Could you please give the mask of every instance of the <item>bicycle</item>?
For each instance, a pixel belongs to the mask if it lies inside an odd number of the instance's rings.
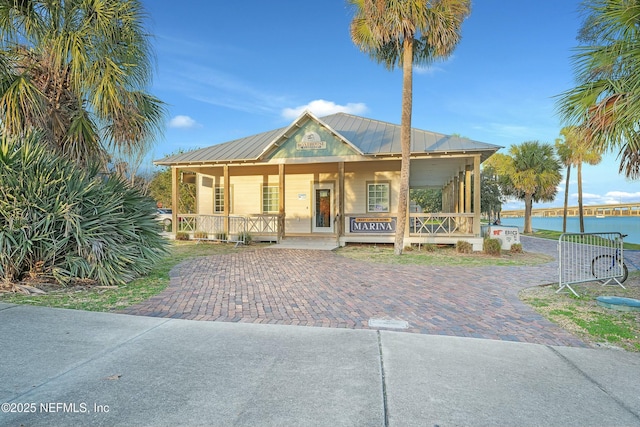
[[[622,241],[628,234],[621,234],[620,237],[615,239],[616,247],[615,255],[611,254],[605,254],[599,255],[592,259],[591,266],[591,274],[598,279],[611,278],[611,273],[615,272],[615,270],[621,263],[622,271],[622,275],[612,277],[620,284],[626,281],[628,277],[628,269],[621,256],[621,251]]]

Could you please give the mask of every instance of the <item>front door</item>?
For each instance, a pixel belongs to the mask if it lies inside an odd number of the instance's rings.
[[[334,218],[333,213],[334,209],[333,202],[333,184],[314,184],[314,192],[312,226],[312,232],[329,233],[333,233],[334,229]]]

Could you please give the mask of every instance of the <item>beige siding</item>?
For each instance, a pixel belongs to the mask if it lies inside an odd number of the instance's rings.
[[[352,163],[345,164],[345,193],[344,197],[345,229],[348,229],[348,216],[353,215],[393,215],[397,206],[399,183],[399,161]],[[333,164],[286,165],[285,170],[285,233],[289,235],[313,233],[312,225],[314,206],[314,183],[331,184],[333,188],[333,218],[338,212],[339,191],[337,165]],[[254,167],[230,168],[231,202],[231,213],[235,215],[253,215],[262,213],[262,185],[279,186],[279,177],[274,167],[261,168]],[[213,187],[224,185],[223,168],[214,167],[203,170],[197,175],[198,214],[213,214]],[[386,182],[390,184],[390,213],[367,213],[367,183]],[[203,185],[203,178],[207,179],[210,187]]]
[[[219,176],[214,176],[201,174],[197,174],[196,177],[197,213],[203,215],[213,214],[214,205],[213,201],[214,187],[223,185],[223,178]]]
[[[398,202],[399,182],[400,177],[399,162],[352,164],[345,171],[345,216],[352,214],[367,214],[367,183],[373,183],[388,182],[390,185],[390,213],[394,213]],[[392,170],[397,166],[398,170]]]
[[[263,176],[232,176],[230,180],[232,191],[232,214],[239,215],[251,215],[261,213],[262,184]],[[269,177],[269,181],[274,180],[277,186],[277,176],[273,177]]]
[[[285,178],[285,208],[286,212],[285,223],[285,231],[287,234],[296,233],[311,233],[312,190],[313,174],[298,174],[296,175],[287,175]]]

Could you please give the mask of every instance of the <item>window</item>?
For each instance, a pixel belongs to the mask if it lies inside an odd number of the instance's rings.
[[[262,193],[262,213],[279,213],[279,186],[263,186]]]
[[[214,210],[213,208],[214,213],[224,213],[225,208],[224,191],[224,187],[218,186],[217,185],[214,189]]]
[[[367,183],[367,212],[389,212],[390,200],[390,188],[389,183]]]

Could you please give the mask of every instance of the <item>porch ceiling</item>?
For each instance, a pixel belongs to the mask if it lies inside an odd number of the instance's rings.
[[[469,158],[430,158],[428,159],[412,159],[411,163],[410,178],[410,186],[415,188],[420,187],[442,187],[452,180],[458,173],[465,170],[465,165],[473,165],[473,160]]]

